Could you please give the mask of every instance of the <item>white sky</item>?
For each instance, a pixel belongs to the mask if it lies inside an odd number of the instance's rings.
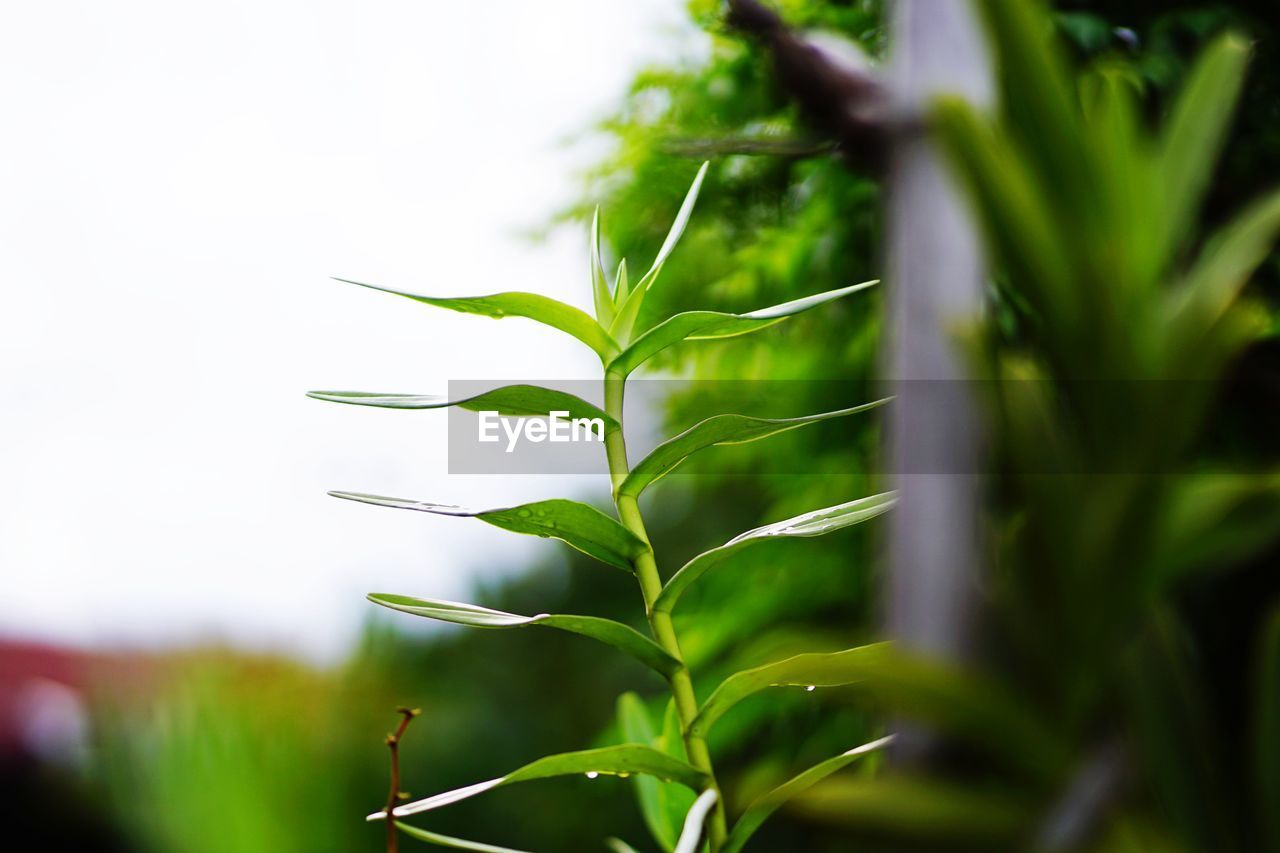
[[[678,0],[519,0],[337,3],[296,0],[225,0],[219,3],[51,0],[6,4],[0,15],[0,268],[4,276],[0,334],[0,635],[113,645],[215,639],[330,658],[344,649],[371,608],[361,597],[368,590],[465,597],[474,575],[556,552],[558,544],[501,533],[481,523],[359,506],[323,495],[334,487],[477,506],[546,497],[594,485],[589,481],[447,477],[443,412],[393,412],[320,403],[301,396],[311,387],[442,393],[449,378],[592,377],[598,364],[585,346],[524,320],[493,321],[445,312],[330,281],[335,274],[443,296],[525,288],[588,306],[584,229],[566,231],[535,247],[517,236],[576,194],[574,170],[601,149],[561,143],[611,108],[636,68],[688,46]]]

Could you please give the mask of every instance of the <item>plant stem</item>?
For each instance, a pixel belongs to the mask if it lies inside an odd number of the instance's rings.
[[[400,788],[399,743],[412,719],[420,714],[420,710],[401,707],[396,710],[403,717],[395,732],[387,736],[386,741],[391,757],[390,786],[386,808],[386,820],[387,836],[386,847],[387,853],[395,853],[398,849],[398,840],[394,809],[401,798]]]
[[[619,494],[619,490],[629,471],[623,428],[625,377],[612,373],[606,373],[604,394],[605,410],[619,426],[605,434],[606,453],[610,472],[614,502],[622,524],[646,544],[646,548],[632,563],[643,595],[647,617],[654,638],[663,649],[682,664],[669,680],[674,702],[681,724],[686,750],[692,764],[707,775],[717,795],[707,832],[711,853],[715,853],[723,843],[727,832],[723,796],[719,789],[705,738],[691,735],[690,727],[698,712],[698,706],[689,670],[685,665],[670,614],[654,611],[652,605],[663,586],[636,497]]]

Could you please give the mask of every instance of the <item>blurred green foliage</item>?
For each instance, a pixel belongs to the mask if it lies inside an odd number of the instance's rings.
[[[1269,780],[1280,774],[1280,754],[1267,751],[1270,665],[1251,664],[1230,702],[1212,690],[1212,679],[1240,653],[1216,643],[1179,600],[1197,584],[1235,584],[1242,564],[1280,531],[1280,479],[1253,459],[1239,471],[1224,465],[1201,443],[1227,368],[1272,322],[1264,306],[1240,295],[1280,235],[1280,192],[1273,188],[1206,234],[1200,214],[1242,83],[1249,49],[1243,37],[1227,32],[1203,48],[1155,122],[1141,110],[1142,78],[1108,56],[1077,70],[1064,62],[1037,2],[989,0],[981,4],[998,71],[1000,107],[992,118],[959,101],[944,101],[934,114],[938,134],[971,201],[1017,323],[1013,340],[995,323],[974,334],[974,362],[985,378],[997,474],[991,482],[995,547],[983,580],[979,647],[968,673],[922,664],[871,679],[868,690],[905,715],[920,714],[956,752],[946,760],[870,784],[836,783],[819,792],[816,807],[824,816],[907,850],[967,841],[979,849],[1274,849]],[[1267,608],[1280,608],[1280,582],[1256,577],[1257,601],[1231,613],[1246,638],[1245,661],[1269,661]],[[930,817],[886,799],[879,786],[887,782]]]
[[[111,798],[112,806],[141,848],[166,851],[287,850],[354,850],[367,835],[355,814],[344,820],[333,820],[360,802],[376,802],[380,774],[370,757],[389,698],[387,681],[371,682],[363,677],[337,679],[288,660],[246,658],[228,651],[179,654],[154,663],[145,680],[102,684],[94,700],[94,774]],[[307,826],[324,826],[323,831],[299,831]]]

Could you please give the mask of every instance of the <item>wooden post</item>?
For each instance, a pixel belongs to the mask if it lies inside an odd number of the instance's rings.
[[[889,519],[886,619],[891,633],[906,649],[953,659],[964,654],[978,557],[979,431],[964,364],[953,335],[956,329],[979,315],[985,272],[979,244],[966,210],[926,130],[897,134],[889,146],[887,189],[887,275],[889,322],[886,331],[885,367],[895,398],[887,423],[887,464],[900,499]],[[982,104],[990,101],[990,72],[982,38],[968,0],[894,0],[891,21],[891,56],[886,79],[892,113],[908,116],[925,114],[932,98],[944,93],[960,95]],[[900,126],[922,128],[910,120]]]

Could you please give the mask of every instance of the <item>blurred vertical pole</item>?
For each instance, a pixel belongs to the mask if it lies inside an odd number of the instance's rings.
[[[964,383],[966,366],[952,336],[956,327],[978,316],[985,272],[979,242],[964,206],[927,131],[900,133],[891,144],[887,188],[887,281],[890,289],[885,364],[896,398],[887,422],[887,461],[900,499],[889,521],[886,619],[891,633],[908,650],[951,659],[964,655],[978,558],[979,438],[976,412]],[[990,71],[982,36],[969,0],[893,0],[890,21],[891,54],[886,78],[894,111],[901,115],[926,115],[931,99],[944,93],[960,95],[979,103],[990,102]],[[909,737],[905,752],[913,752]]]
[[[887,161],[887,281],[889,304],[884,365],[896,399],[887,420],[886,461],[899,500],[890,518],[886,615],[890,632],[906,649],[940,658],[957,659],[965,654],[978,559],[980,440],[977,415],[953,332],[978,317],[985,273],[978,238],[924,122],[932,99],[943,94],[958,95],[982,106],[991,100],[991,71],[971,0],[889,0],[891,58],[884,74],[830,41],[790,30],[772,8],[759,0],[726,0],[729,25],[758,39],[772,54],[779,83],[797,103],[809,124],[839,141],[841,154],[852,167],[877,169]],[[899,752],[918,753],[920,740],[907,731],[899,741]]]

